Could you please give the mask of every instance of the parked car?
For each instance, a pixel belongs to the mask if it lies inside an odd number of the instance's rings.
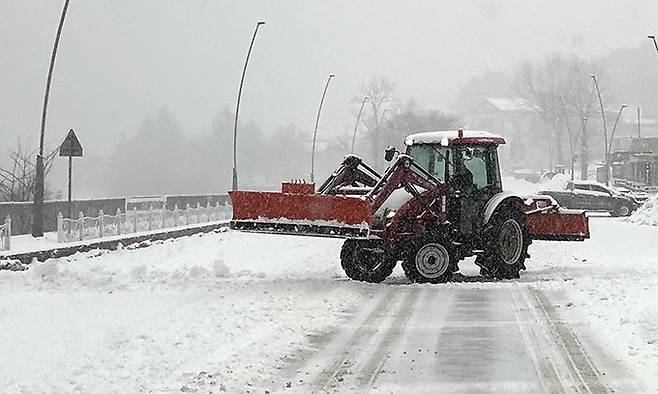
[[[636,200],[640,205],[644,203],[645,201],[649,199],[649,195],[645,192],[639,191],[633,191],[625,187],[615,186],[615,189],[624,195],[632,198]]]
[[[628,216],[642,204],[639,200],[630,195],[625,195],[616,189],[597,182],[589,181],[569,181],[566,186],[565,190],[551,190],[541,191],[540,194],[549,195],[555,199],[560,205],[566,208],[587,210],[590,211],[607,211],[613,216]]]

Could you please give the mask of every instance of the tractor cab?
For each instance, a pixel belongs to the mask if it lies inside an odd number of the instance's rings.
[[[489,200],[495,195],[502,192],[502,186],[497,153],[497,145],[506,143],[502,137],[487,132],[475,131],[460,131],[443,131],[414,134],[407,137],[405,144],[407,145],[406,154],[412,157],[416,163],[439,181],[447,185],[447,198],[449,221],[458,225],[462,234],[466,235],[471,234],[474,228],[479,228],[480,214]]]

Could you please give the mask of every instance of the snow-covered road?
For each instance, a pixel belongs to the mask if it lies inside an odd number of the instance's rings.
[[[107,252],[91,252],[32,266],[27,272],[0,272],[0,391],[9,392],[197,392],[342,391],[356,387],[398,392],[410,388],[445,391],[542,391],[615,388],[619,391],[658,392],[658,229],[606,217],[591,218],[592,239],[582,243],[534,243],[527,270],[519,281],[480,282],[467,279],[444,285],[409,285],[399,270],[382,285],[349,282],[341,272],[338,256],[341,240],[237,233],[215,233],[158,243],[148,248]],[[475,275],[475,267],[469,259],[460,265],[464,275]]]

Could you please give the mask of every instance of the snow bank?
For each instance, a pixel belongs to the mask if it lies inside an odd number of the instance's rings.
[[[237,392],[275,375],[289,352],[310,346],[309,335],[325,332],[335,325],[355,303],[363,288],[351,283],[338,287],[332,278],[340,272],[339,260],[340,240],[228,232],[193,236],[172,241],[156,242],[149,248],[135,249],[128,246],[117,251],[94,251],[32,265],[24,272],[0,271],[0,392],[172,392],[196,390]],[[220,385],[203,387],[209,376]]]
[[[651,197],[638,209],[627,219],[629,222],[639,224],[655,226],[658,226],[658,195],[656,195]]]

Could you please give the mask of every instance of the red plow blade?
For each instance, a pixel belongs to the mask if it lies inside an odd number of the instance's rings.
[[[372,208],[370,203],[359,198],[325,195],[270,192],[236,191],[229,193],[233,208],[232,228],[247,231],[342,237],[349,236],[368,236],[372,222]]]
[[[589,230],[588,219],[583,211],[577,211],[562,209],[555,211],[538,212],[529,215],[527,221],[532,238],[538,240],[580,241],[590,237]]]

